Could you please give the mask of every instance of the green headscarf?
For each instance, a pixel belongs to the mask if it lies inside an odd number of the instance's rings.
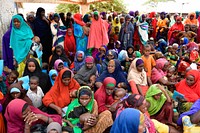
[[[162,92],[157,86],[157,84],[153,84],[155,85],[151,85],[147,92],[145,97],[148,102],[150,103],[150,108],[149,106],[148,111],[150,115],[151,116],[155,114],[159,111],[160,111],[160,110],[164,104],[167,98],[166,98],[164,94],[162,94],[159,100],[154,99],[154,98],[153,96],[157,94],[162,93]]]
[[[141,57],[141,53],[139,51],[135,51],[136,58],[140,58]]]
[[[90,102],[84,107],[91,113],[93,108],[94,102],[94,95],[91,90],[90,87],[86,86],[81,86],[83,87],[80,87],[77,93],[77,98],[70,103],[67,110],[66,114],[65,119],[69,120],[71,123],[72,124],[74,125],[73,129],[74,133],[80,133],[82,132],[82,128],[81,130],[78,126],[76,126],[79,122],[80,124],[80,119],[78,118],[68,118],[68,115],[75,110],[73,109],[80,106],[82,106],[79,102],[79,98],[82,91],[85,90],[91,92],[92,95],[91,98]]]

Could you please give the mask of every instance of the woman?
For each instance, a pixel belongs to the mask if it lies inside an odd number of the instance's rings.
[[[155,85],[151,85],[147,92],[145,97],[147,101],[147,106],[149,114],[151,119],[155,119],[165,124],[173,124],[173,120],[172,122],[173,116],[173,110],[172,103],[171,99],[166,91],[162,86],[158,84],[153,84]]]
[[[168,37],[169,45],[172,45],[173,43],[177,43],[180,41],[176,39],[178,38],[176,37],[177,35],[180,31],[184,31],[184,25],[182,23],[182,18],[178,16],[176,19],[176,23],[173,25],[172,26],[169,30],[168,33]]]
[[[107,69],[104,71],[103,72],[100,76],[101,77],[98,77],[95,84],[98,89],[102,84],[103,80],[107,77],[113,77],[116,81],[117,84],[121,82],[125,82],[128,86],[128,82],[125,76],[120,64],[118,60],[110,60],[108,64]],[[129,89],[130,91],[130,88]]]
[[[75,96],[74,95],[75,92],[80,86],[77,81],[73,78],[73,74],[69,69],[65,68],[60,71],[57,78],[56,79],[54,84],[51,89],[47,92],[42,101],[43,101],[43,104],[47,107],[49,107],[50,113],[56,113],[61,115],[62,113],[62,108],[66,107],[71,101],[71,98]]]
[[[149,14],[149,18],[151,19],[151,24],[149,25],[152,25],[152,32],[150,33],[150,37],[153,37],[155,41],[156,37],[156,29],[157,25],[156,12],[152,12]]]
[[[37,10],[36,14],[36,18],[34,22],[35,31],[35,35],[39,37],[42,45],[43,49],[42,61],[48,63],[49,58],[51,54],[52,47],[51,43],[52,45],[52,36],[50,26],[50,22],[45,16],[45,10],[43,8],[39,7]]]
[[[23,75],[23,76],[27,76],[28,75],[29,77],[33,76],[37,76],[39,79],[39,85],[42,89],[44,93],[44,94],[49,91],[49,90],[51,86],[50,80],[48,74],[42,72],[41,67],[39,65],[38,61],[36,59],[32,58],[28,59],[26,62],[25,69]]]
[[[57,59],[54,64],[54,68],[57,72],[58,74],[63,68],[64,70],[64,63],[61,59]]]
[[[188,17],[185,21],[184,24],[187,25],[185,24],[194,25],[198,26],[199,24],[197,18],[196,20],[196,16],[195,12],[190,12],[192,13],[189,13]]]
[[[81,69],[82,65],[83,67],[85,63],[85,53],[82,51],[77,51],[74,59],[74,64],[73,62],[74,66],[73,71],[76,72]]]
[[[74,57],[76,52],[76,44],[75,39],[72,28],[68,28],[67,31],[65,38],[64,45],[64,49],[67,56],[71,61],[74,61]]]
[[[74,30],[74,34],[76,41],[76,51],[83,51],[85,54],[87,49],[88,38],[85,34],[83,27],[85,26],[85,24],[82,19],[82,15],[78,13],[74,15],[74,19],[75,23],[73,24]]]
[[[91,56],[87,56],[85,60],[85,63],[87,63],[83,66],[81,68],[75,75],[74,77],[80,85],[86,85],[90,87],[92,87],[92,84],[90,82],[90,78],[92,75],[96,75],[97,71],[97,69],[94,63],[94,58]]]
[[[50,25],[52,36],[53,34],[53,41],[52,46],[55,46],[60,45],[64,47],[64,41],[66,33],[66,27],[64,26],[60,17],[56,12],[53,16],[53,20]]]
[[[14,15],[12,18],[12,27],[10,39],[10,47],[12,48],[13,52],[13,54],[18,65],[19,78],[20,77],[21,77],[24,70],[25,64],[26,59],[29,53],[32,43],[32,39],[34,35],[33,34],[31,29],[28,25],[20,15]]]
[[[5,117],[7,121],[7,133],[16,133],[14,132],[21,133],[30,133],[30,131],[31,127],[37,124],[40,124],[45,125],[47,122],[48,124],[54,121],[59,123],[60,125],[61,123],[61,117],[57,115],[49,115],[32,106],[30,106],[24,101],[20,99],[16,99],[12,101],[11,101],[7,107],[6,110]]]
[[[105,113],[103,114],[105,115],[100,114],[98,117],[98,106],[96,100],[94,100],[94,95],[91,90],[88,86],[84,86],[80,87],[77,94],[77,98],[68,106],[68,109],[65,118],[66,123],[68,128],[64,127],[63,130],[68,129],[67,132],[70,129],[72,131],[75,133],[80,133],[83,131],[87,133],[102,132],[108,127],[112,125],[113,122],[111,118],[107,117]],[[73,125],[73,127],[70,127],[70,125]]]
[[[147,74],[144,69],[144,63],[142,59],[141,58],[137,58],[135,59],[134,59],[130,66],[127,79],[130,84],[131,88],[133,94],[140,94],[144,96],[145,96],[146,93],[148,89],[148,83],[149,81],[151,86],[151,83],[150,78],[147,77]]]
[[[98,112],[99,114],[107,110],[112,111],[114,111],[112,107],[112,105],[114,102],[113,95],[114,89],[116,85],[116,81],[115,79],[111,77],[108,77],[104,79],[103,82],[103,83],[99,89],[95,92],[94,96],[96,101],[97,101],[98,107]]]
[[[186,77],[185,79],[180,81],[180,82],[176,84],[176,90],[182,94],[183,94],[186,100],[186,101],[190,102],[194,102],[198,100],[200,97],[200,89],[199,91],[200,83],[200,72],[197,70],[191,70],[186,73]]]
[[[107,52],[101,54],[103,56],[103,54],[105,54],[105,59],[104,60],[102,60],[102,71],[100,72],[105,71],[108,65],[108,62],[113,59],[117,59],[117,55],[116,52],[112,50],[109,50]],[[106,50],[105,50],[106,51]],[[106,53],[106,54],[105,53]]]
[[[144,115],[139,111],[135,109],[131,108],[128,108],[123,111],[122,111],[118,117],[115,121],[111,129],[110,133],[123,133],[121,132],[128,133],[146,133],[145,126],[145,122],[144,122],[145,120]]]

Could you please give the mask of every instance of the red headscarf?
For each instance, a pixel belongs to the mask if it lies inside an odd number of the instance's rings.
[[[72,52],[74,56],[76,52],[76,44],[73,32],[74,31],[70,28],[66,29],[69,31],[72,31],[72,35],[70,37],[67,32],[65,37],[64,44],[64,49],[66,53],[66,55],[70,56],[69,55],[69,52]]]
[[[189,75],[190,75],[194,76],[195,82],[192,86],[188,86],[186,82],[186,79],[182,80],[178,83],[176,85],[176,90],[185,96],[185,99],[190,102],[194,102],[200,98],[200,73],[198,70],[191,70],[187,72],[186,77]]]
[[[106,110],[108,110],[108,108],[104,105],[111,105],[114,101],[113,97],[111,96],[113,95],[109,95],[109,97],[106,93],[106,86],[109,84],[114,84],[115,87],[116,85],[116,81],[115,79],[111,77],[108,77],[104,79],[103,84],[95,93],[94,95],[96,102],[97,100],[98,106],[98,112],[100,113]]]
[[[71,101],[70,96],[70,92],[74,90],[78,90],[80,86],[78,82],[73,78],[72,79],[73,75],[71,72],[71,80],[68,86],[65,86],[62,82],[62,76],[64,72],[68,70],[70,71],[72,71],[67,68],[62,69],[59,73],[58,76],[55,81],[54,85],[52,87],[49,92],[47,92],[42,101],[43,101],[44,105],[48,107],[49,105],[49,104],[53,103],[58,106],[62,108],[68,105]]]
[[[78,24],[82,26],[85,26],[85,24],[83,20],[82,19],[82,15],[78,13],[77,12],[74,16],[74,21]]]
[[[156,12],[152,12],[149,14],[149,18],[151,18],[152,22],[153,31],[151,35],[149,36],[152,37],[155,39],[156,37],[156,31],[157,21],[156,16]]]
[[[186,71],[186,69],[191,65],[187,62],[183,61],[181,61],[178,66],[178,72],[182,72]]]
[[[169,40],[173,37],[177,37],[176,36],[178,32],[174,32],[174,33],[172,32],[176,30],[180,31],[184,31],[184,25],[182,23],[181,21],[181,23],[177,24],[179,23],[176,23],[173,25],[172,26],[169,30],[168,33],[168,40]],[[179,16],[177,16],[176,21],[178,20],[182,21],[182,18]],[[172,35],[173,35],[174,36],[172,36]]]

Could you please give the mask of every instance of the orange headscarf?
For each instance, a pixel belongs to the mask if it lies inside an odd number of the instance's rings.
[[[55,81],[54,86],[53,85],[49,92],[47,92],[43,99],[43,103],[45,106],[49,106],[49,104],[53,103],[58,106],[62,108],[68,105],[71,101],[70,96],[70,92],[72,92],[74,90],[78,90],[80,86],[78,82],[73,78],[72,79],[73,75],[72,73],[71,76],[71,80],[68,86],[65,86],[62,82],[62,76],[64,72],[68,70],[68,71],[72,71],[67,68],[65,68],[60,71],[58,76]]]
[[[188,24],[193,25],[191,24],[198,26],[198,20],[196,19],[196,15],[193,11],[192,13],[189,13],[188,17],[185,21],[184,24]],[[194,16],[193,20],[190,19],[191,14],[192,15]]]

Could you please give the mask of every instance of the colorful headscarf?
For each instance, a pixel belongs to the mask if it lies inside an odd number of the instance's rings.
[[[83,51],[77,51],[74,59],[74,71],[78,71],[85,63],[85,55]],[[77,59],[77,58],[80,54],[81,56],[82,54],[83,60],[79,62]]]
[[[74,21],[78,24],[82,26],[85,26],[85,24],[83,20],[81,19],[82,17],[82,15],[78,13],[77,12],[74,16]]]
[[[178,72],[185,72],[186,70],[190,65],[188,62],[182,61],[181,61],[178,66]]]
[[[55,69],[51,69],[49,72],[49,74],[50,80],[52,85],[54,85],[55,80],[52,79],[52,75],[54,75],[54,73],[57,77],[58,74],[56,70]]]

